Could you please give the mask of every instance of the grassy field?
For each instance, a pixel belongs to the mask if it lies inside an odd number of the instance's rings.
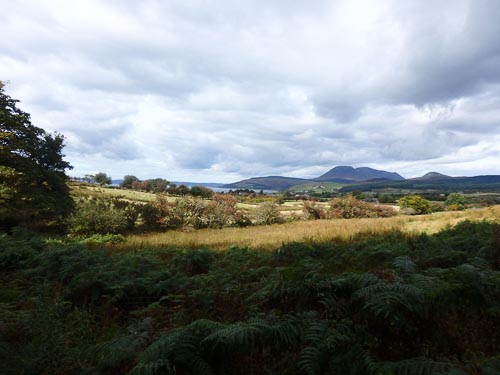
[[[412,216],[399,216],[387,218],[365,219],[348,219],[301,221],[278,225],[262,226],[242,228],[207,229],[184,232],[180,231],[171,231],[141,235],[131,235],[127,237],[125,242],[116,246],[122,249],[136,249],[167,246],[173,246],[191,248],[205,247],[215,249],[224,249],[233,245],[240,246],[248,246],[262,250],[270,250],[290,242],[319,242],[351,239],[361,233],[378,233],[394,230],[398,230],[408,233],[434,233],[449,225],[453,225],[464,220],[500,220],[500,205],[486,208],[451,212],[441,212],[428,215]]]
[[[333,192],[339,190],[343,185],[338,183],[328,182],[318,182],[314,184],[307,184],[297,185],[290,188],[289,191],[294,192],[313,192],[317,193],[328,192]]]
[[[131,190],[126,190],[111,188],[102,187],[85,184],[75,184],[73,183],[69,185],[70,187],[72,196],[77,197],[100,197],[104,198],[119,197],[133,201],[146,202],[150,202],[156,200],[156,195],[152,193],[143,192]]]
[[[107,198],[118,197],[137,202],[151,202],[155,201],[157,195],[153,193],[143,192],[131,190],[102,187],[93,185],[77,183],[71,183],[70,186],[72,197],[94,197]],[[289,216],[291,212],[301,213],[302,201],[288,201],[279,206],[279,209],[285,217]],[[249,211],[251,211],[258,207],[259,203],[245,203],[239,202],[237,204],[237,208]],[[174,201],[179,197],[171,196],[167,196],[167,200]],[[327,206],[325,204],[319,203],[321,205]]]

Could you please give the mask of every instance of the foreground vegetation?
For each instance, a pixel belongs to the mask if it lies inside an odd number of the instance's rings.
[[[17,230],[0,238],[0,360],[3,374],[113,374],[120,373],[143,374],[493,374],[500,373],[500,224],[466,221],[433,235],[409,235],[396,230],[378,235],[356,237],[349,241],[333,241],[318,243],[290,243],[267,253],[237,246],[219,251],[203,249],[188,250],[174,247],[124,252],[44,241],[32,234]]]
[[[410,234],[418,234],[423,232],[429,234],[435,233],[449,225],[453,225],[464,220],[500,219],[500,205],[474,210],[435,213],[427,215],[411,216],[398,216],[386,218],[377,218],[297,221],[276,225],[240,228],[207,229],[192,231],[173,231],[128,235],[123,242],[113,246],[123,249],[137,249],[167,246],[176,246],[184,248],[194,248],[205,247],[222,250],[233,245],[250,247],[262,250],[271,250],[289,242],[320,242],[352,239],[361,234],[381,234],[395,230]]]

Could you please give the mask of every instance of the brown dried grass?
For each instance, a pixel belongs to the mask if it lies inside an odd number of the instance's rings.
[[[224,249],[234,245],[239,246],[249,246],[256,249],[271,250],[290,242],[322,242],[352,239],[359,234],[376,234],[396,230],[408,233],[434,233],[446,227],[464,220],[500,220],[500,205],[485,208],[451,212],[441,212],[428,215],[412,216],[398,216],[386,218],[352,219],[319,220],[313,221],[300,221],[283,224],[242,228],[209,229],[186,231],[168,231],[160,233],[151,233],[140,235],[129,235],[124,243],[117,245],[119,249],[125,250],[171,246],[186,248],[198,248],[203,247],[215,249]]]

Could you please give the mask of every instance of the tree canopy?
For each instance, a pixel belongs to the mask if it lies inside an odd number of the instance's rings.
[[[465,203],[465,198],[462,194],[455,192],[449,194],[444,204],[448,207],[453,206],[453,208],[459,210],[464,209]]]
[[[100,173],[96,173],[93,177],[93,180],[98,184],[102,186],[104,185],[108,185],[112,183],[112,178],[105,173],[103,172],[98,172]]]
[[[9,228],[14,225],[22,225],[30,227],[44,227],[59,223],[72,207],[72,202],[66,182],[65,170],[73,168],[63,158],[64,137],[59,133],[49,134],[44,130],[31,124],[30,115],[17,108],[18,101],[11,98],[0,87],[0,226]]]
[[[402,209],[408,209],[413,210],[415,214],[428,214],[432,212],[432,208],[430,202],[418,195],[408,195],[410,196],[405,196],[399,199],[398,204]]]
[[[132,189],[132,184],[135,182],[140,182],[139,178],[133,175],[125,175],[122,182],[120,183],[120,187],[130,189]]]

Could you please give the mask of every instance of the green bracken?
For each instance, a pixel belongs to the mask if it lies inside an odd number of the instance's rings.
[[[466,221],[433,235],[410,235],[395,231],[343,241],[315,243],[290,243],[270,252],[234,247],[223,250],[164,248],[136,251],[117,251],[101,248],[97,240],[91,247],[55,241],[46,242],[30,232],[15,230],[12,235],[0,236],[0,361],[3,373],[65,374],[69,373],[194,374],[492,374],[500,372],[500,336],[495,333],[500,325],[500,224]]]

